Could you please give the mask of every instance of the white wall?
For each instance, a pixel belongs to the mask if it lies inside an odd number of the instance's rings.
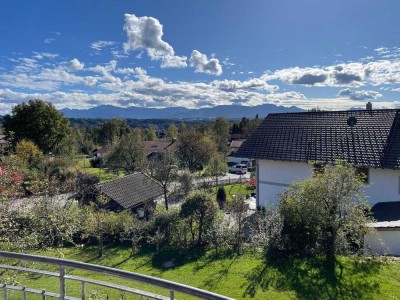
[[[258,185],[257,200],[258,205],[274,205],[278,203],[278,194],[286,189],[293,181],[306,178],[312,175],[313,172],[311,164],[283,161],[258,160]],[[365,187],[364,191],[371,206],[379,202],[400,201],[400,170],[382,169],[369,168],[369,184]]]
[[[368,200],[371,206],[379,202],[400,201],[399,185],[400,179],[400,170],[382,169],[378,169],[370,168],[369,174],[370,178],[370,184],[366,187],[365,192],[368,197]]]
[[[389,230],[377,230],[376,233],[366,235],[364,238],[364,245],[365,249],[371,249],[374,253],[384,255],[400,255],[400,228]]]
[[[278,194],[284,191],[294,180],[303,179],[312,175],[312,166],[306,163],[302,163],[281,161],[258,160],[257,202],[258,204],[263,206],[272,205],[276,205],[278,202]]]

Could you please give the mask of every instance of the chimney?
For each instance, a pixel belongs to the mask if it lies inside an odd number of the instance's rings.
[[[366,110],[372,110],[372,103],[370,102],[369,101],[366,105]]]

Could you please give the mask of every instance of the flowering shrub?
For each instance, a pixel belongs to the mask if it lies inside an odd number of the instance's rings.
[[[254,178],[252,178],[247,182],[248,188],[253,189],[256,187],[256,179]]]

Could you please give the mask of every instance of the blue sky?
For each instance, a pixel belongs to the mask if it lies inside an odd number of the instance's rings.
[[[100,105],[161,107],[180,106],[192,108],[226,104],[255,105],[267,103],[288,106],[295,105],[302,108],[345,109],[363,105],[371,100],[375,107],[400,107],[400,2],[396,0],[299,1],[237,0],[172,0],[104,1],[100,0],[36,1],[15,0],[1,2],[0,19],[0,114],[8,113],[13,105],[32,98],[40,98],[53,103],[58,108],[87,108]]]

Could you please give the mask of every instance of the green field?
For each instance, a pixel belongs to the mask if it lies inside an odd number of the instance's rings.
[[[157,256],[150,251],[143,250],[131,259],[129,247],[106,247],[104,258],[96,258],[96,247],[74,248],[67,248],[54,250],[35,252],[35,254],[64,258],[113,267],[166,279],[209,290],[238,299],[248,298],[257,299],[400,299],[400,262],[395,260],[345,258],[341,258],[342,269],[338,268],[336,273],[340,274],[335,284],[327,278],[320,260],[314,259],[287,259],[268,263],[256,254],[246,254],[239,256],[235,254],[227,254],[217,257],[211,251],[207,252],[197,251],[184,255],[170,251],[165,251]],[[18,284],[58,292],[57,279],[34,275],[19,275]],[[104,296],[90,299],[107,299],[106,295],[111,299],[120,299],[120,293],[93,286],[87,286],[87,298],[93,293]],[[111,279],[103,275],[92,275],[91,278],[122,284],[127,284],[132,287],[145,288],[140,284],[129,284],[123,280]],[[68,295],[79,296],[81,289],[80,284],[68,281],[67,286]],[[82,276],[91,276],[88,272],[73,270],[67,273]],[[162,267],[165,261],[174,261],[174,267],[168,268]],[[168,295],[168,291],[146,287],[154,291]],[[11,299],[21,299],[21,295],[13,291]],[[176,295],[177,299],[189,299],[189,297],[182,295]],[[124,299],[139,299],[126,294]],[[3,277],[12,277],[8,271]],[[41,299],[33,296],[28,299]]]

